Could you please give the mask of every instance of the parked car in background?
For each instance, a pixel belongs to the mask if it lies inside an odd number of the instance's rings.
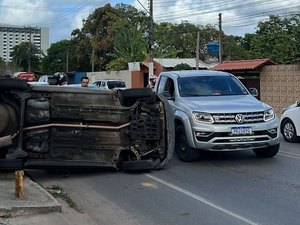
[[[126,85],[124,81],[120,80],[106,79],[101,79],[103,80],[98,80],[92,83],[95,84],[98,88],[107,90],[110,89],[126,89]]]
[[[279,121],[274,112],[273,107],[261,102],[253,96],[249,92],[235,76],[229,73],[215,71],[201,70],[178,71],[162,72],[159,76],[155,86],[154,91],[165,96],[169,101],[172,106],[175,120],[176,133],[175,150],[179,157],[183,161],[190,161],[198,159],[202,150],[213,151],[222,151],[253,150],[256,155],[260,157],[273,157],[279,152]]]
[[[28,81],[35,81],[35,75],[33,73],[23,72],[18,72],[14,74],[14,78],[18,79],[22,79]]]
[[[283,110],[280,120],[280,130],[284,138],[287,142],[296,142],[300,140],[300,102],[298,99],[298,101],[290,106]]]
[[[112,91],[106,91],[95,88],[77,88],[65,86],[49,85],[29,85],[26,81],[8,78],[0,78],[0,168],[39,168],[54,169],[66,167],[112,167],[128,171],[137,171],[163,168],[171,159],[174,147],[174,127],[170,112],[170,106],[165,98],[155,93],[150,89],[131,89]]]

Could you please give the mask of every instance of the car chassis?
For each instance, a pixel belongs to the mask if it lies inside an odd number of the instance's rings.
[[[86,88],[78,88],[55,86],[31,86],[26,81],[6,78],[0,78],[0,168],[40,168],[53,169],[69,167],[112,167],[129,171],[135,171],[164,168],[172,157],[174,145],[174,126],[170,111],[170,107],[166,99],[148,88],[130,89],[114,91],[108,90],[103,91]]]

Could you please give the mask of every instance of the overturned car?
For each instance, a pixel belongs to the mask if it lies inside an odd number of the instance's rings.
[[[77,88],[57,86],[33,86],[22,80],[6,78],[0,78],[0,168],[39,168],[54,169],[68,167],[113,167],[127,171],[135,171],[164,168],[172,157],[174,145],[174,126],[170,106],[165,98],[155,93],[149,88],[132,89],[112,91],[84,88]]]

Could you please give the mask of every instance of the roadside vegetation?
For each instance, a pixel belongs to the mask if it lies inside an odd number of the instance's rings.
[[[26,71],[26,62],[30,56],[33,63],[32,68],[50,74],[60,70],[64,71],[68,62],[69,71],[104,71],[128,69],[127,62],[143,61],[149,54],[149,46],[150,20],[148,15],[142,11],[138,11],[134,6],[123,4],[119,4],[114,7],[107,3],[105,6],[98,8],[83,21],[83,27],[72,31],[70,40],[62,40],[52,44],[43,58],[38,60],[35,56],[38,50],[31,46],[28,54],[28,43],[23,43],[13,49],[13,59],[14,63],[21,67]],[[234,60],[244,59],[267,58],[272,59],[275,63],[283,64],[291,62],[292,60],[300,57],[300,14],[294,14],[287,17],[282,17],[274,15],[270,15],[268,20],[259,22],[255,33],[246,33],[244,37],[221,34],[223,47],[223,60],[229,59]],[[196,46],[197,34],[199,31],[200,59],[204,60],[207,55],[206,43],[218,41],[219,33],[218,28],[210,24],[204,25],[197,25],[184,20],[180,24],[175,24],[167,22],[158,23],[154,23],[154,57],[161,58],[196,58]]]
[[[64,188],[58,185],[52,185],[51,187],[47,187],[46,189],[53,197],[62,199],[64,201],[68,204],[69,207],[75,209],[76,211],[80,211],[77,206],[77,205],[65,191]]]

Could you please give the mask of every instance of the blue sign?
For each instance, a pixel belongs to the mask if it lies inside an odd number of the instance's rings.
[[[219,43],[217,42],[210,42],[205,46],[207,46],[207,50],[209,54],[217,54],[219,51]]]

